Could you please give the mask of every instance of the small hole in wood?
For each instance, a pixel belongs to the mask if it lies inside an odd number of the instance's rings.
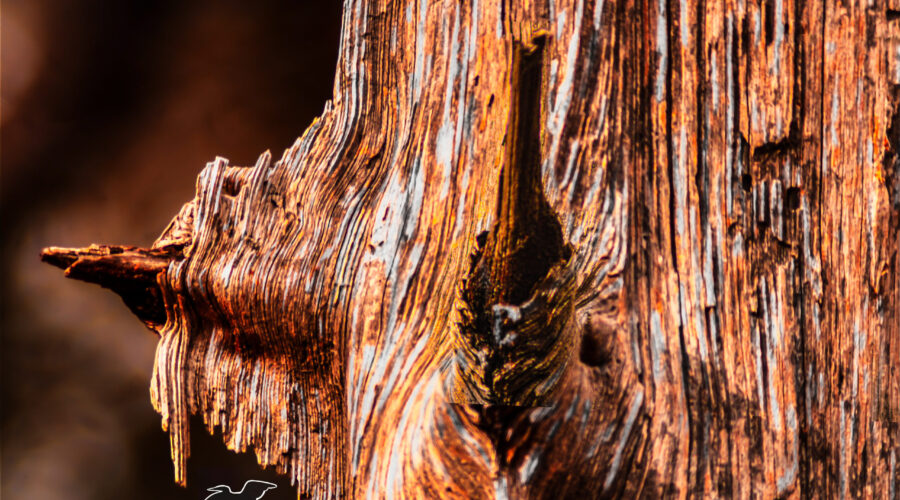
[[[481,249],[485,246],[487,239],[489,233],[487,231],[483,231],[477,235],[476,238],[476,243],[478,248]]]
[[[785,196],[785,205],[786,209],[792,211],[797,210],[800,206],[800,188],[792,187],[787,189]]]
[[[589,318],[584,328],[579,356],[581,361],[586,365],[599,368],[606,366],[612,359],[612,348],[615,336],[616,326],[613,321],[601,314],[593,314]]]
[[[581,345],[580,356],[580,360],[586,365],[600,368],[608,364],[611,358],[608,348],[599,336],[587,334],[583,336]]]

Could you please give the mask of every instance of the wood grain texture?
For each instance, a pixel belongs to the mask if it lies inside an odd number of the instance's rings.
[[[235,167],[218,157],[198,177],[196,194],[149,251],[172,256],[154,275],[166,320],[148,324],[161,333],[151,395],[171,438],[177,481],[185,478],[188,414],[200,414],[210,429],[219,425],[230,449],[254,449],[262,465],[275,465],[297,482],[299,498],[865,497],[894,499],[900,487],[900,105],[900,17],[891,2],[808,2],[804,0],[577,0],[465,2],[346,0],[334,99],[279,161],[264,153],[254,167]]]

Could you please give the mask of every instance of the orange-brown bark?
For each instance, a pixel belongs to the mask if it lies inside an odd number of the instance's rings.
[[[238,168],[219,158],[202,170],[195,195],[151,249],[134,251],[148,310],[165,311],[147,324],[161,333],[151,395],[171,436],[177,478],[184,478],[188,414],[201,414],[209,427],[221,426],[229,448],[254,448],[262,465],[274,464],[297,481],[300,498],[858,497],[889,498],[900,488],[900,117],[900,17],[894,5],[791,0],[756,2],[559,0],[456,3],[347,1],[334,100],[278,162],[265,153],[254,167]],[[104,277],[124,261],[103,253],[47,251],[74,276],[79,262],[101,260]]]

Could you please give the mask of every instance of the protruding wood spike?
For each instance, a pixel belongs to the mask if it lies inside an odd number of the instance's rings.
[[[41,260],[65,270],[65,275],[70,278],[97,284],[118,294],[134,314],[152,328],[158,327],[165,323],[166,317],[162,296],[157,280],[158,274],[166,269],[170,263],[180,256],[169,250],[150,250],[136,247],[126,246],[91,245],[85,248],[69,248],[51,247],[41,250]]]

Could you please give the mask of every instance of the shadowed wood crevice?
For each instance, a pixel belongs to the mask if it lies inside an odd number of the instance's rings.
[[[547,98],[543,92],[544,48],[548,34],[542,32],[527,45],[515,42],[510,65],[510,111],[504,145],[504,159],[499,182],[496,206],[496,221],[487,236],[469,280],[473,285],[467,289],[467,299],[477,294],[484,294],[483,304],[522,304],[532,295],[535,285],[547,275],[551,267],[567,259],[571,252],[564,242],[559,221],[546,199],[541,179],[542,103]],[[473,290],[477,286],[483,290]]]
[[[574,274],[565,267],[573,251],[564,241],[559,220],[546,199],[541,178],[542,103],[545,99],[542,77],[545,69],[545,46],[548,34],[541,31],[528,43],[514,42],[510,64],[509,97],[510,104],[496,204],[495,221],[490,230],[476,237],[476,248],[461,290],[460,322],[456,326],[462,361],[457,383],[460,400],[476,403],[533,406],[547,401],[568,362],[574,340],[563,332],[571,319],[574,294]]]
[[[900,85],[894,85],[892,88],[891,102],[893,110],[889,122],[889,127],[886,134],[886,138],[889,146],[886,150],[882,162],[882,172],[880,177],[889,194],[893,211],[900,211],[900,108]]]

